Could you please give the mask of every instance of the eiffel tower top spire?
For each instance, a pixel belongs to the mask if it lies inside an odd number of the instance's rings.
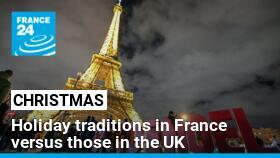
[[[115,5],[113,10],[114,14],[113,19],[112,19],[110,27],[104,42],[102,46],[99,54],[102,55],[112,57],[116,57],[118,53],[118,39],[119,33],[120,17],[123,10],[123,9],[121,5],[121,0],[119,0],[119,2]]]

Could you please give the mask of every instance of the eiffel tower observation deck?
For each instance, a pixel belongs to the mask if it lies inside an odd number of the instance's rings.
[[[130,121],[138,121],[142,122],[141,118],[135,110],[133,103],[133,93],[125,90],[121,75],[120,69],[122,65],[120,61],[117,60],[118,54],[118,43],[120,23],[120,19],[123,9],[120,1],[114,6],[113,13],[114,13],[107,35],[99,53],[93,53],[89,66],[84,73],[79,74],[76,78],[68,77],[65,87],[66,90],[108,90],[108,109],[105,111],[45,111],[34,111],[28,116],[28,120],[31,120],[33,118],[38,118],[46,120],[50,118],[54,118],[58,121],[69,121],[74,122],[75,120],[79,120],[84,121],[89,116],[93,116],[96,120],[107,119],[110,115],[114,119],[120,119],[122,120],[127,119]]]

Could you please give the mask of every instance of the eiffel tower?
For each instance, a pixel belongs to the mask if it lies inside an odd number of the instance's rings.
[[[75,78],[69,77],[66,83],[65,88],[67,90],[108,90],[108,109],[105,111],[41,111],[43,112],[35,111],[28,115],[29,121],[33,118],[40,118],[46,120],[50,118],[53,118],[58,121],[67,121],[74,122],[75,120],[79,120],[84,121],[89,116],[94,116],[96,120],[106,119],[111,116],[115,119],[120,119],[122,120],[127,119],[131,121],[138,121],[142,122],[141,118],[135,110],[133,103],[133,93],[125,90],[123,82],[121,76],[120,69],[122,65],[120,61],[117,60],[118,54],[118,42],[120,19],[123,8],[120,1],[114,7],[113,11],[114,15],[111,22],[110,27],[104,42],[99,53],[94,53],[91,59],[90,65],[85,72],[80,74]]]

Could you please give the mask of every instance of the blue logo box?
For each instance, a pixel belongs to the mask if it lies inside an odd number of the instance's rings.
[[[55,12],[12,12],[12,56],[52,56],[56,54],[56,16]]]

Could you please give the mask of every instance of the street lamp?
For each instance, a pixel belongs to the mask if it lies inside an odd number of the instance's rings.
[[[181,118],[185,121],[187,121],[188,117],[187,113],[181,113],[180,115],[180,119]]]

